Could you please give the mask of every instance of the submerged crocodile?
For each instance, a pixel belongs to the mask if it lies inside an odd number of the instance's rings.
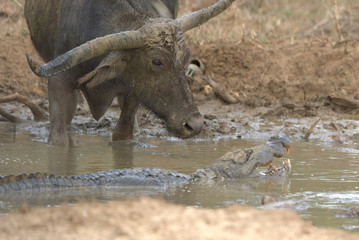
[[[291,169],[290,160],[283,162],[282,166],[277,168],[272,165],[272,161],[274,157],[281,158],[284,154],[284,148],[289,151],[291,141],[286,137],[279,137],[275,136],[270,138],[265,144],[251,148],[238,150],[228,153],[219,158],[218,161],[206,167],[197,170],[193,173],[189,175],[173,171],[154,168],[137,168],[113,170],[74,176],[58,176],[39,173],[31,174],[12,175],[0,177],[0,192],[9,192],[27,190],[57,189],[90,186],[147,186],[164,187],[172,184],[178,184],[180,185],[197,182],[205,182],[219,180],[231,180],[246,177],[280,177],[287,176]],[[269,166],[268,170],[261,172],[258,170],[258,166]]]

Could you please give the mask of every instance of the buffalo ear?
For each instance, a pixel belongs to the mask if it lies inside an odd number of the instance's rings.
[[[92,88],[105,82],[120,76],[124,70],[126,65],[126,60],[124,59],[123,58],[122,54],[118,51],[113,51],[106,56],[94,70],[82,77],[78,80],[78,86],[79,86],[86,83],[86,87],[88,88]]]

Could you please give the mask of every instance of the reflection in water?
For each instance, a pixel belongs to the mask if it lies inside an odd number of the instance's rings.
[[[199,183],[201,184],[193,183],[183,188],[177,189],[175,194],[165,196],[165,199],[171,202],[193,206],[209,208],[216,208],[228,206],[228,205],[237,203],[255,205],[260,205],[263,195],[271,195],[278,199],[282,195],[288,193],[290,186],[290,180],[286,178],[272,180],[262,179],[257,179],[245,178],[245,179],[207,183]]]
[[[0,143],[15,143],[16,141],[16,124],[12,123],[7,123],[1,123],[5,125],[4,127],[0,127],[1,138],[0,139]]]
[[[133,160],[133,153],[136,143],[122,141],[120,142],[110,142],[107,147],[103,142],[101,145],[103,149],[99,150],[97,146],[92,145],[87,148],[86,146],[75,146],[67,148],[66,147],[48,146],[48,168],[49,172],[59,175],[73,175],[98,171],[103,170],[127,168],[131,168],[134,167]],[[103,166],[103,169],[96,167],[99,165]],[[83,165],[87,163],[89,164],[87,166]],[[107,151],[105,153],[101,150]],[[110,157],[112,152],[112,159]]]
[[[75,146],[71,147],[48,146],[48,171],[52,173],[56,173],[58,175],[74,175],[79,174],[78,163],[80,159],[88,157],[87,151],[83,153],[80,152],[84,149]],[[112,166],[108,169],[115,169],[130,168],[134,167],[133,162],[133,150],[136,144],[132,142],[115,142],[117,143],[112,142],[110,143],[111,149],[107,149],[108,151],[112,151],[113,161]],[[99,163],[104,160],[99,158],[98,158]],[[102,153],[96,153],[100,155]],[[94,169],[93,171],[99,171]],[[91,150],[90,153],[91,156]]]
[[[134,167],[133,160],[133,152],[135,145],[135,143],[126,141],[119,141],[117,142],[113,142],[109,143],[112,149],[113,159],[113,169],[131,168]]]
[[[76,152],[77,148],[73,147],[48,146],[48,169],[50,173],[52,173],[56,172],[56,174],[63,175],[73,175],[77,174],[77,165]]]
[[[79,198],[83,199],[94,198],[102,200],[115,199],[121,199],[143,195],[160,197],[171,202],[194,206],[216,208],[238,203],[260,206],[262,195],[269,195],[280,201],[301,201],[307,204],[309,208],[299,212],[302,217],[313,222],[318,226],[333,227],[343,227],[357,231],[358,222],[354,219],[340,219],[333,216],[336,211],[359,205],[359,151],[350,151],[355,147],[346,145],[334,146],[296,141],[292,145],[292,150],[289,156],[293,169],[289,178],[273,180],[243,179],[236,181],[222,182],[206,184],[191,184],[181,187],[159,188],[128,188],[76,189],[54,192],[47,191],[26,193],[16,193],[12,195],[0,196],[0,214],[19,208],[23,202],[27,202],[31,205],[38,205],[42,206],[59,204],[65,202],[72,202]],[[73,136],[76,146],[68,148],[50,146],[43,142],[34,142],[35,136],[30,135],[23,131],[14,132],[14,125],[0,123],[0,175],[40,172],[45,173],[53,173],[57,175],[75,175],[112,169],[136,167],[155,167],[172,170],[184,173],[191,173],[198,169],[213,163],[219,157],[225,153],[235,149],[263,144],[265,140],[261,139],[245,139],[210,141],[152,139],[141,139],[136,141],[109,143],[109,138],[95,135],[79,136]]]

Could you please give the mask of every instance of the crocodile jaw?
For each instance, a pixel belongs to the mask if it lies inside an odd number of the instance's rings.
[[[260,173],[261,176],[272,177],[279,176],[281,177],[288,176],[291,170],[291,163],[289,159],[285,160],[284,160],[282,165],[279,167],[277,167],[270,165],[267,171],[261,172]]]

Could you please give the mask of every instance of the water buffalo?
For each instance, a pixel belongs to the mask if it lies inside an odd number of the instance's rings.
[[[116,96],[121,96],[123,103],[119,121],[113,132],[113,141],[132,138],[135,115],[140,103],[165,121],[169,132],[181,138],[193,137],[203,129],[203,119],[196,106],[186,80],[184,69],[189,56],[189,51],[183,37],[183,33],[206,22],[229,7],[234,0],[221,0],[208,8],[177,18],[178,0],[27,0],[25,6],[25,15],[32,40],[41,57],[48,63],[41,66],[27,56],[29,64],[35,74],[48,78],[50,125],[49,143],[57,145],[69,145],[70,141],[65,127],[70,124],[76,110],[78,89],[82,91],[89,105],[93,117],[97,120],[102,117]]]

